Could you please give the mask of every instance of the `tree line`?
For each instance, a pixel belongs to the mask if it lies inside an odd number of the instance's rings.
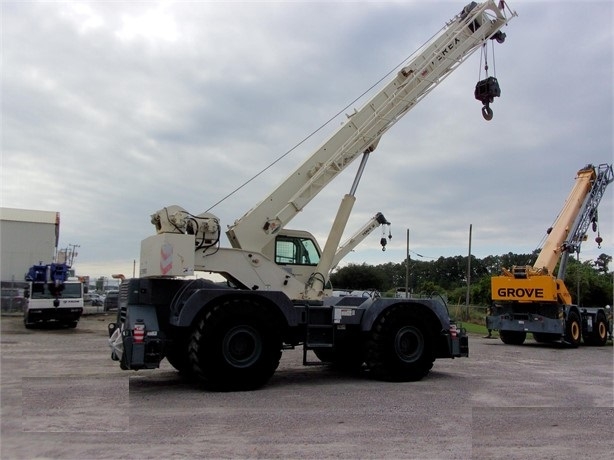
[[[502,274],[502,268],[531,265],[538,255],[538,250],[530,254],[516,254],[510,253],[498,256],[490,256],[480,259],[472,256],[469,265],[467,256],[441,257],[430,262],[409,258],[399,263],[389,263],[377,265],[361,264],[352,264],[335,270],[331,276],[331,282],[335,289],[360,290],[376,290],[382,293],[390,293],[407,285],[412,294],[430,294],[435,293],[446,296],[451,303],[465,303],[468,283],[471,304],[486,306],[491,303],[490,278]],[[573,302],[581,306],[604,306],[613,304],[614,273],[608,270],[612,257],[602,253],[597,259],[582,262],[570,257],[568,261],[564,282],[572,296]]]

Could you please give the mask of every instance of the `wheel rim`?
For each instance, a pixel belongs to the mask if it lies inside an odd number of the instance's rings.
[[[599,337],[603,339],[605,336],[606,338],[606,327],[605,323],[601,322],[599,322],[598,327],[598,331]]]
[[[397,332],[394,345],[397,356],[403,361],[408,363],[416,361],[423,353],[425,345],[424,344],[424,339],[419,329],[411,326],[405,326]]]
[[[574,341],[579,339],[580,335],[580,327],[578,323],[579,322],[574,321],[571,325],[571,336]]]
[[[223,356],[228,363],[237,368],[245,368],[253,365],[259,358],[262,352],[262,343],[260,335],[256,329],[248,326],[237,326],[230,330],[225,336],[222,345]]]

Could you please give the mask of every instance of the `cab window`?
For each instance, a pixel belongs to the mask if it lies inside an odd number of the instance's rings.
[[[300,237],[278,236],[276,240],[275,253],[275,263],[282,265],[317,265],[320,259],[320,255],[315,244],[311,239]]]

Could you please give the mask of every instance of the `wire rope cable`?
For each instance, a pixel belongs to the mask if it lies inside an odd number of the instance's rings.
[[[208,208],[205,212],[210,211],[242,189],[263,174],[314,136],[337,118],[369,93],[380,84],[394,72],[401,67],[422,49],[445,29],[450,24],[447,24],[434,34],[423,44],[415,51],[405,58],[398,64],[380,78],[367,89],[332,116],[304,138],[261,170],[220,199]]]

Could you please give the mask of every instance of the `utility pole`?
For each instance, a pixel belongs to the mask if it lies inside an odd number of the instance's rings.
[[[466,275],[467,280],[466,301],[466,316],[465,320],[468,320],[470,316],[469,313],[470,291],[471,273],[471,254],[472,232],[472,224],[470,224],[469,231],[468,261],[467,268],[467,277]]]
[[[405,287],[405,298],[409,298],[409,262],[410,258],[409,247],[409,229],[407,229],[407,233],[406,240],[407,238],[406,247],[406,268]]]

